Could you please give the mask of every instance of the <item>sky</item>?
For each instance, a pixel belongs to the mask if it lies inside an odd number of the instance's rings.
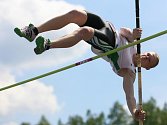
[[[12,30],[16,27],[23,27],[31,23],[35,25],[39,25],[54,17],[65,13],[73,9],[84,9],[97,14],[105,20],[111,21],[119,31],[119,27],[128,27],[132,29],[135,28],[135,2],[130,0],[123,1],[115,0],[116,1],[107,0],[103,1],[87,0],[10,0],[0,0],[0,81],[0,87],[4,87],[11,84],[25,80],[74,63],[91,57],[96,56],[90,51],[90,46],[83,41],[71,48],[65,49],[58,49],[50,50],[38,56],[34,54],[33,49],[36,46],[34,42],[31,43],[22,38],[18,37]],[[108,63],[101,59],[96,60],[88,63],[35,81],[7,90],[0,92],[0,125],[19,125],[23,122],[29,122],[33,124],[37,123],[42,115],[45,115],[48,120],[54,125],[56,125],[60,118],[63,122],[67,121],[69,116],[79,115],[84,116],[89,108],[92,112],[97,114],[101,112],[108,113],[114,102],[118,101],[126,107],[126,101],[122,86],[122,79],[113,73],[112,69]],[[157,100],[157,105],[162,108],[167,99],[166,88],[167,88],[166,65],[167,58],[166,51],[166,45],[167,35],[164,35],[142,44],[142,51],[156,51],[160,57],[160,63],[156,68],[149,70],[142,69],[143,95],[143,101],[147,101],[152,97]],[[165,0],[154,1],[150,0],[140,0],[140,23],[143,30],[142,38],[143,38],[167,29],[167,20],[166,16],[167,8],[167,1]],[[62,29],[39,34],[47,38],[55,39],[71,32],[78,28],[75,24],[70,24]],[[134,84],[136,101],[138,101],[137,84],[137,79]]]

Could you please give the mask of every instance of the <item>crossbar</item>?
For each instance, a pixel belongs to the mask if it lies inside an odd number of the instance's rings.
[[[59,72],[72,68],[76,66],[78,66],[85,63],[95,60],[104,56],[106,56],[122,50],[135,45],[145,42],[154,38],[158,37],[162,35],[167,34],[167,30],[163,30],[165,31],[162,31],[153,35],[147,37],[137,41],[130,43],[129,44],[115,49],[99,55],[92,57],[76,63],[72,64],[56,70],[54,70],[50,72],[34,77],[20,82],[18,82],[14,84],[6,86],[7,87],[0,88],[0,92],[1,91],[15,87],[29,82],[45,77]]]

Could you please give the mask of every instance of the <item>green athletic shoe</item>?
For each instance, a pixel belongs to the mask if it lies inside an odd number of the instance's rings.
[[[37,41],[35,41],[37,46],[36,47],[35,49],[34,47],[34,51],[37,55],[42,53],[50,48],[50,43],[51,43],[49,39],[46,39],[41,36],[40,36],[35,40]]]
[[[35,28],[33,24],[29,24],[29,26],[26,26],[22,29],[20,29],[16,27],[14,30],[14,31],[18,36],[26,38],[27,40],[31,42],[35,39],[37,35],[35,34],[33,29]]]

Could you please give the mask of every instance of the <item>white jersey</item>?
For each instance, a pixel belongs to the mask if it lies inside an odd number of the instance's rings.
[[[133,55],[136,53],[136,47],[134,46],[127,48],[123,50],[119,51],[118,52],[119,57],[117,62],[121,70],[121,68],[127,68],[131,70],[135,73],[135,67],[132,60]],[[116,35],[116,44],[118,49],[119,47],[127,45],[128,43],[127,39],[125,37],[121,36],[119,32],[117,30]],[[118,73],[118,72],[113,64],[113,63],[106,55],[105,57],[101,57],[105,60],[110,63],[112,67],[114,72],[117,73]],[[100,50],[96,49],[93,47],[92,46],[92,50],[95,54],[100,55],[102,53],[104,53]]]

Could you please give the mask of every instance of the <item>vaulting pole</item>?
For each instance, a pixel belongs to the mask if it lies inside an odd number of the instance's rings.
[[[142,104],[142,82],[141,67],[141,57],[140,59],[141,51],[141,45],[139,44],[137,44],[137,55],[138,53],[137,65],[138,69],[137,67],[138,71],[138,95],[139,101],[138,99],[139,103],[139,108],[138,106],[139,110],[142,110],[143,109]],[[136,10],[136,28],[140,28],[140,12],[139,14],[140,9],[139,4],[139,0],[135,0]],[[139,125],[143,125],[143,121],[139,120]],[[139,40],[140,40],[140,38],[136,39]]]

